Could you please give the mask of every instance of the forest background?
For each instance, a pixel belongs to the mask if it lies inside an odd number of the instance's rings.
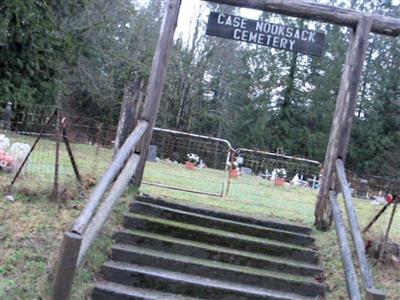
[[[176,37],[163,95],[157,126],[228,139],[236,147],[274,151],[281,146],[287,154],[323,161],[343,66],[348,46],[348,31],[340,27],[265,13],[258,15],[261,20],[321,31],[326,34],[326,49],[323,57],[312,57],[296,53],[206,36],[204,32],[209,11],[219,11],[235,14],[241,14],[237,8],[203,3],[198,17]],[[133,83],[147,80],[158,35],[165,1],[157,0],[71,0],[67,1],[37,0],[11,0],[0,3],[0,111],[10,100],[16,110],[49,112],[55,104],[68,113],[117,125],[124,88]],[[400,39],[380,36],[371,34],[350,144],[347,168],[362,176],[376,175],[400,180]],[[321,2],[400,18],[400,6],[393,0],[353,0],[349,1],[327,0]]]

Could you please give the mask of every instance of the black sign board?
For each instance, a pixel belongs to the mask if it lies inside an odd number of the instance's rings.
[[[231,39],[285,50],[299,52],[311,55],[321,56],[324,48],[325,37],[324,33],[282,25],[266,22],[248,19],[223,13],[211,12],[208,21],[206,33],[208,35]]]

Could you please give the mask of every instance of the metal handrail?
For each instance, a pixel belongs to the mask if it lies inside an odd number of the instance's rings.
[[[282,154],[274,153],[265,151],[248,149],[244,148],[237,148],[239,149],[234,150],[238,152],[243,151],[250,152],[260,154],[265,154],[276,157],[283,158],[290,160],[295,160],[299,161],[306,162],[318,165],[321,169],[323,164],[318,161],[308,159],[297,157],[289,156]]]

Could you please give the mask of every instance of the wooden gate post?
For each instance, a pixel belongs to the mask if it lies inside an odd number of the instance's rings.
[[[71,291],[73,280],[76,270],[78,257],[82,240],[82,238],[80,235],[70,232],[66,232],[62,243],[60,256],[57,264],[52,293],[51,300],[69,300],[71,295]]]
[[[356,103],[366,52],[368,45],[368,37],[371,30],[372,18],[368,16],[363,16],[358,22],[357,27],[352,35],[350,47],[348,52],[342,77],[330,134],[324,165],[322,181],[315,210],[315,226],[320,230],[327,230],[331,226],[332,220],[332,215],[329,202],[329,191],[335,188],[335,163],[337,158],[341,158],[344,162],[347,152],[347,148],[350,137],[352,121],[356,107]]]
[[[151,71],[147,88],[147,92],[142,115],[142,119],[148,121],[150,125],[142,140],[139,151],[141,160],[134,178],[137,186],[140,186],[142,176],[146,161],[148,148],[150,144],[152,134],[159,108],[163,87],[165,80],[168,62],[173,44],[173,40],[181,3],[181,0],[169,0],[160,30],[160,34],[152,64]]]
[[[138,121],[139,111],[140,109],[141,91],[144,81],[142,78],[137,78],[124,89],[123,102],[121,108],[115,142],[114,149],[114,157],[126,139],[135,127]]]

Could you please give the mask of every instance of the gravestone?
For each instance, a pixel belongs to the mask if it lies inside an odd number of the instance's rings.
[[[148,152],[147,161],[154,162],[158,161],[156,160],[157,156],[157,145],[150,145],[149,148]]]
[[[361,197],[366,197],[368,190],[368,181],[363,179],[360,179],[360,183],[359,187],[357,191],[357,195]]]
[[[246,167],[242,167],[240,170],[242,174],[249,176],[252,175],[252,171],[251,169]]]
[[[11,125],[12,109],[12,103],[10,102],[8,102],[5,109],[3,116],[3,119],[2,126],[4,130],[9,130],[11,129]]]

